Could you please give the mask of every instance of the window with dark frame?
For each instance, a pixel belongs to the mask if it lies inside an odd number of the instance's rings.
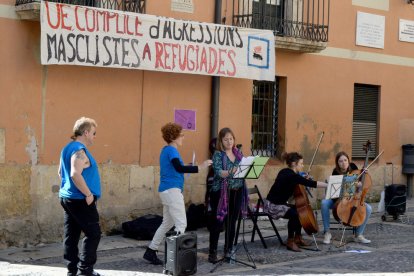
[[[276,157],[278,149],[278,113],[279,91],[279,78],[276,77],[275,82],[261,81],[254,81],[253,86],[252,113],[252,134],[251,147],[252,155],[257,155],[271,157]]]
[[[371,146],[370,158],[374,158],[377,154],[378,136],[378,122],[379,100],[379,92],[380,88],[379,86],[362,84],[354,84],[354,99],[353,118],[352,141],[352,158],[365,158],[366,154],[363,147],[369,139]]]

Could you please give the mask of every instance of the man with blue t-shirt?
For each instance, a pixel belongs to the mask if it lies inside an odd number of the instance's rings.
[[[87,147],[93,144],[96,134],[97,123],[92,119],[83,117],[76,121],[73,130],[72,141],[65,146],[61,152],[59,170],[59,176],[61,180],[61,185],[59,193],[60,202],[64,210],[64,258],[67,264],[68,271],[67,276],[78,275],[100,275],[92,269],[97,259],[97,250],[101,236],[101,231],[99,223],[99,215],[97,209],[96,202],[101,196],[100,178],[97,164]],[[82,241],[82,245],[79,253],[78,244],[80,237],[82,231],[85,235]]]

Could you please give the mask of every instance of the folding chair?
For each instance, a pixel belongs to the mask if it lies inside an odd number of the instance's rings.
[[[257,196],[257,201],[255,205],[255,209],[253,210],[247,205],[247,219],[251,219],[253,224],[253,230],[246,232],[244,228],[244,221],[243,224],[243,231],[242,235],[248,233],[252,233],[251,238],[251,242],[254,242],[256,231],[262,243],[264,248],[268,248],[264,238],[269,238],[277,236],[278,239],[281,244],[284,245],[284,243],[271,216],[267,213],[259,209],[264,207],[264,202],[261,194],[256,184],[253,188],[248,189],[249,198],[253,195]],[[263,236],[261,232],[257,223],[259,217],[266,217],[270,223],[275,233],[275,234],[267,236]],[[240,233],[240,225],[242,220],[242,216],[239,216],[238,222],[236,230],[235,245],[237,245],[239,233]]]

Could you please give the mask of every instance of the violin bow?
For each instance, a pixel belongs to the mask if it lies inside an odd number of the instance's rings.
[[[320,138],[315,151],[311,160],[307,173],[308,174],[310,173],[311,169],[312,166],[317,153],[319,149],[319,147],[321,143],[322,139],[324,135],[324,131],[323,130],[320,136]]]
[[[324,131],[322,131],[321,135],[314,153],[309,166],[307,171],[306,173],[308,176],[311,170],[311,168],[313,164],[316,154],[317,153],[323,137],[324,135]],[[309,188],[310,187],[305,187],[306,192],[308,193],[311,198],[313,198],[313,196]]]

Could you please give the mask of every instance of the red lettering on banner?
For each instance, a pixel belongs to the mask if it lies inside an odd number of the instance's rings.
[[[76,6],[75,9],[75,18],[76,28],[81,31],[85,31],[85,28],[83,28],[79,25],[79,21],[78,12],[79,6]]]
[[[197,45],[185,45],[174,43],[155,42],[155,47],[156,55],[155,68],[173,71],[178,70],[182,72],[192,72],[204,74],[214,75],[235,76],[237,71],[235,58],[237,53],[234,50],[222,49],[211,47],[205,47]],[[147,55],[150,55],[150,50],[147,42],[144,48],[143,61]]]
[[[156,52],[156,57],[155,68],[159,68],[160,67],[164,68],[162,61],[163,49],[163,45],[161,43],[157,42],[155,42]]]
[[[96,24],[97,28],[96,31],[100,31],[100,26],[102,26],[102,30],[105,31],[105,24],[107,19],[108,13],[107,11],[98,11],[100,10],[96,11]],[[102,25],[100,25],[99,19],[101,19]]]
[[[119,14],[117,12],[116,17],[116,33],[120,34],[124,34],[124,32],[121,28],[120,30]]]
[[[96,27],[95,16],[95,10],[94,10],[87,8],[85,10],[85,18],[87,31],[92,32],[94,32]],[[89,26],[88,13],[90,11],[92,12],[92,16],[93,26],[91,27]]]
[[[188,46],[187,47],[187,60],[190,60],[187,63],[187,68],[189,71],[193,71],[195,66],[195,64],[193,60],[194,59],[190,59],[190,51],[191,49],[193,53],[194,51],[194,46],[190,45]]]
[[[129,29],[129,15],[126,15],[124,18],[125,32],[129,35],[133,35],[133,32],[130,32]]]
[[[215,70],[217,66],[217,53],[215,49],[210,47],[209,50],[209,65],[208,74],[212,74]],[[212,57],[214,57],[214,61],[212,61]]]
[[[172,68],[175,69],[175,60],[177,56],[176,53],[176,49],[180,46],[177,44],[172,44],[172,57],[173,55],[172,59],[173,61]]]
[[[67,12],[64,11],[64,8],[70,8],[71,10],[71,7],[67,5],[61,4],[57,4],[59,9],[61,10],[62,22],[61,20],[62,24],[61,27],[62,29],[71,30],[71,26],[65,25],[65,20],[68,16]]]
[[[220,49],[219,50],[218,67],[217,73],[219,74],[223,74],[224,76],[225,72],[221,70],[223,69],[222,68],[224,64],[223,55],[224,54],[226,53],[226,50]]]
[[[206,49],[203,47],[201,54],[200,63],[200,71],[202,71],[204,66],[204,71],[207,71],[207,64]]]
[[[170,55],[167,50],[171,48],[171,44],[169,43],[163,43],[164,49],[164,68],[167,69],[171,70],[171,66],[169,66],[170,63],[168,59]]]
[[[187,59],[187,54],[186,45],[183,50],[182,47],[183,49],[182,45],[179,45],[179,66],[181,71],[184,71],[186,67]]]
[[[112,19],[116,17],[116,14],[111,12],[108,12],[107,15],[105,30],[103,31],[108,32],[109,32],[110,28],[109,26],[110,26],[111,19]]]
[[[57,21],[56,25],[53,25],[50,19],[50,14],[49,5],[47,1],[44,2],[45,4],[47,16],[48,25],[53,29],[57,29],[59,27],[60,23],[60,12],[58,8],[57,10]]]
[[[230,76],[235,76],[236,72],[236,66],[233,58],[236,56],[236,52],[235,54],[234,50],[229,50],[228,52],[228,56],[229,60],[232,65],[233,69],[232,71],[227,70],[227,74]]]
[[[145,56],[148,55],[149,60],[151,60],[151,53],[148,43],[146,43],[146,44],[143,51],[143,58],[141,59],[145,60]]]
[[[195,49],[196,53],[196,66],[195,70],[198,71],[199,67],[199,48],[200,48],[198,45],[195,47],[196,51]]]
[[[142,23],[137,16],[135,19],[135,35],[140,36],[144,35],[143,34],[139,32],[140,27]]]

